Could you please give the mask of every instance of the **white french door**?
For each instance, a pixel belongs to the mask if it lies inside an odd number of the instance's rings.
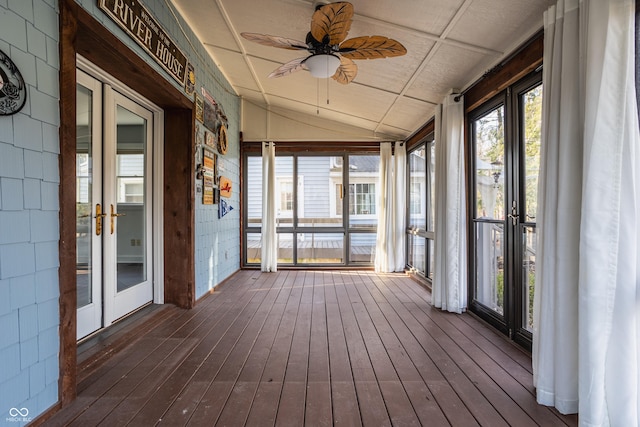
[[[154,272],[153,265],[153,161],[154,113],[111,87],[78,69],[77,74],[76,214],[77,218],[77,339],[82,338],[152,301],[154,296],[153,281]]]

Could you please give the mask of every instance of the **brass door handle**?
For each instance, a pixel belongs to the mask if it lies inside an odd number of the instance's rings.
[[[101,235],[102,231],[102,219],[107,215],[104,213],[102,213],[102,209],[100,203],[96,204],[96,214],[94,217],[96,220],[95,225],[96,231],[96,235]]]
[[[126,214],[122,213],[118,213],[114,212],[114,206],[112,203],[110,206],[111,211],[110,212],[110,216],[111,234],[115,233],[114,232],[115,227],[114,224],[114,219],[115,217],[126,216]]]

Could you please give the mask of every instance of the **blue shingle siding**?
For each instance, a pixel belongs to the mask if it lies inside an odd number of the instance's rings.
[[[0,185],[2,201],[2,209],[5,211],[22,211],[24,206],[23,187],[23,180],[11,178],[0,178]],[[7,228],[12,227],[11,224],[5,224],[5,226],[0,225],[0,243],[3,239],[4,232],[3,228]]]
[[[13,46],[26,52],[27,50],[27,45],[26,22],[24,18],[12,11],[4,8],[0,12],[0,17],[2,24],[0,27],[0,39]]]
[[[28,408],[31,417],[36,417],[57,401],[59,337],[59,286],[58,281],[59,201],[58,196],[59,170],[59,94],[58,21],[57,2],[38,0],[0,0],[0,48],[17,65],[27,85],[27,100],[24,108],[14,116],[0,116],[0,358],[2,365],[0,372],[0,420],[4,420],[11,407]]]
[[[7,5],[9,9],[15,12],[19,15],[24,19],[30,22],[33,22],[33,4],[31,1],[19,0],[9,0]]]
[[[32,338],[37,338],[38,332],[38,306],[35,304],[31,304],[31,305],[23,307],[18,310],[19,316],[20,338],[21,341],[26,341]]]
[[[46,35],[41,31],[35,27],[31,24],[27,24],[27,34],[28,52],[36,56],[36,57],[46,61],[47,57],[47,42]]]
[[[54,0],[0,0],[0,47],[18,66],[27,84],[28,97],[24,109],[16,115],[0,117],[0,320],[0,355],[3,365],[0,374],[0,420],[11,407],[28,407],[31,416],[36,417],[57,401],[59,369],[59,286],[58,279],[59,203],[58,194],[60,178],[59,159],[60,145],[58,131],[60,118],[59,103],[58,2]],[[177,11],[170,9],[169,3],[163,0],[144,0],[145,4],[194,65],[197,77],[196,91],[204,87],[223,108],[228,119],[228,152],[222,159],[225,169],[224,174],[233,182],[233,196],[226,201],[235,209],[219,220],[217,205],[203,205],[200,194],[196,196],[195,250],[196,256],[196,294],[199,298],[238,269],[240,264],[239,185],[239,155],[240,101],[201,45],[191,42],[197,40],[184,21],[176,22]],[[177,88],[183,90],[153,59],[98,8],[96,0],[77,0],[79,4]]]

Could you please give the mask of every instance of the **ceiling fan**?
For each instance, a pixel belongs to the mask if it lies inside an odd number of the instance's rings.
[[[345,40],[350,29],[354,11],[352,3],[347,2],[336,2],[317,6],[312,16],[310,32],[306,35],[306,42],[283,37],[246,32],[240,33],[244,38],[263,45],[292,50],[305,50],[309,52],[309,56],[298,58],[284,64],[272,72],[268,77],[282,77],[300,70],[309,70],[314,77],[325,78],[331,77],[341,84],[347,84],[353,80],[357,73],[357,67],[353,60],[372,59],[400,56],[406,54],[406,48],[397,41],[380,35],[357,37]]]

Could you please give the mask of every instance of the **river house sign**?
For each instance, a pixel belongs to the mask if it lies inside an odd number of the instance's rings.
[[[183,86],[185,82],[185,76],[187,68],[187,58],[166,33],[143,5],[137,0],[98,0],[99,7],[142,47],[177,81]]]

